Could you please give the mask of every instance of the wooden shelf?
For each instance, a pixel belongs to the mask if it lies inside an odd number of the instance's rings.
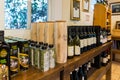
[[[115,54],[120,54],[120,50],[116,49],[112,49],[112,53]]]
[[[17,75],[14,77],[13,76],[11,80],[52,80],[52,79],[56,80],[60,80],[60,73],[63,69],[63,66],[61,64],[57,64],[55,68],[51,69],[50,70],[46,72],[42,72],[39,70],[32,67],[30,67],[27,71],[21,72]]]
[[[113,36],[112,34],[112,40],[120,40],[120,37],[118,36]]]
[[[89,80],[100,80],[101,79],[103,75],[105,75],[107,71],[111,68],[111,61],[107,66],[101,67],[101,68],[96,70],[88,79]]]
[[[90,60],[94,57],[98,55],[112,45],[112,41],[110,42],[108,42],[96,48],[90,50],[86,52],[85,52],[79,56],[77,56],[72,59],[68,59],[68,61],[66,63],[62,64],[57,64],[55,68],[51,69],[50,70],[46,72],[42,72],[39,70],[32,67],[30,67],[27,71],[21,72],[17,75],[14,77],[12,77],[12,80],[54,80],[52,79],[57,80],[70,80],[70,72],[84,64]],[[109,70],[109,67],[105,67],[108,68]],[[102,72],[98,73],[101,74],[101,73]],[[95,80],[97,79],[92,79]]]
[[[84,64],[93,58],[98,55],[102,52],[106,50],[106,49],[112,45],[112,42],[107,42],[109,43],[106,43],[96,48],[90,50],[86,52],[85,52],[79,56],[72,58],[74,59],[70,59],[67,61],[68,62],[64,64],[64,79],[62,80],[70,80],[69,77],[70,79],[69,74],[70,72]]]

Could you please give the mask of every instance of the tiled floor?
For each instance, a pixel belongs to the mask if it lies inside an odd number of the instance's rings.
[[[111,80],[120,80],[120,63],[118,62],[113,62],[112,65],[112,69]],[[105,80],[105,76],[103,76],[102,80]]]

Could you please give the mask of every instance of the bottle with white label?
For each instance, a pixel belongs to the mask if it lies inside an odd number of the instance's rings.
[[[87,45],[88,47],[87,41],[88,37],[87,39],[86,27],[85,25],[83,28],[83,36],[84,34],[83,38],[84,42],[83,52],[87,51]]]
[[[83,64],[85,65],[82,65],[82,67],[84,78],[83,80],[87,80],[87,64]]]
[[[72,27],[69,27],[68,30],[68,59],[75,57],[74,56],[74,38],[73,34],[72,30],[73,32]]]
[[[73,77],[72,72],[70,72],[70,80],[74,80]]]
[[[80,66],[79,69],[78,73],[79,79],[80,80],[85,80],[85,78],[83,72],[82,66]]]
[[[79,32],[80,32],[79,36],[80,44],[80,53],[82,54],[83,53],[84,43],[83,32],[82,27],[79,27]]]
[[[76,34],[74,41],[75,40],[74,52],[75,51],[74,53],[76,53],[73,55],[78,56],[79,56],[81,51],[80,50],[80,45],[79,34],[78,30],[79,26],[77,27],[76,28],[76,32],[75,30]]]
[[[93,35],[93,48],[97,47],[96,46],[96,38],[95,27],[92,27]]]
[[[49,55],[50,55],[49,59],[50,63],[49,61],[50,67],[50,68],[54,68],[55,66],[55,51],[54,46],[55,45],[51,44],[49,46]]]
[[[47,49],[48,44],[46,42],[43,47],[42,45],[42,49],[40,51],[40,65],[41,71],[43,71],[44,72],[49,70],[49,56],[48,47]]]
[[[106,66],[108,62],[108,56],[105,50],[102,54],[102,66]]]
[[[33,41],[31,41],[30,46],[30,62],[33,67],[35,65],[34,60],[35,47],[35,42]]]
[[[90,50],[91,48],[91,43],[92,39],[91,41],[92,36],[90,30],[90,26],[87,26],[86,33],[87,31],[87,37],[88,35],[87,40],[87,45],[88,43],[87,49]]]

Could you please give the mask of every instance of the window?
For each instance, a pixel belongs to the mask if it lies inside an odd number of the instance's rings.
[[[23,29],[27,28],[27,0],[5,0],[5,29]]]
[[[43,21],[47,21],[47,20],[48,15],[47,17],[48,10],[48,4],[47,0],[31,0],[31,6],[29,4],[28,6],[28,1],[30,1],[30,0],[5,0],[5,29],[25,29],[29,27],[27,25],[31,23],[29,22],[36,22]],[[30,10],[27,9],[31,9],[31,12],[30,14]],[[31,19],[28,18],[31,16]],[[27,21],[30,20],[32,21]]]
[[[91,7],[93,11],[94,9],[94,5],[96,4],[96,0],[91,0],[92,2],[91,3]]]
[[[32,15],[32,19],[31,17],[32,22],[40,22],[41,21],[42,22],[47,21],[47,16],[48,8],[48,4],[47,0],[32,0],[32,11],[31,9]]]

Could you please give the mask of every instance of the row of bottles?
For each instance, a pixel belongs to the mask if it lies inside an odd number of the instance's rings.
[[[10,37],[5,37],[5,41],[8,45],[9,43],[10,49],[10,72],[11,76],[13,76],[17,74],[18,72],[26,70],[29,68],[29,61],[30,63],[29,58],[29,46],[28,42],[29,44],[28,40],[23,39],[15,37],[8,36]]]
[[[69,26],[68,29],[68,58],[72,58],[74,55],[77,56],[83,53],[84,52],[96,47],[97,46],[101,45],[100,44],[100,40],[97,40],[101,38],[100,37],[99,33],[100,35],[99,31],[100,27],[85,26]]]
[[[88,80],[89,75],[91,75],[91,71],[92,73],[94,69],[95,70],[103,66],[105,66],[109,63],[110,59],[110,52],[109,54],[110,50],[108,48],[107,50],[103,52],[99,55],[95,57],[91,60],[84,64],[78,68],[77,67],[74,71],[70,72],[70,80]]]
[[[105,43],[109,41],[107,36],[109,35],[107,30],[105,29],[101,29],[100,26],[68,26],[68,58],[73,58],[73,56],[78,56],[84,52],[85,52],[98,46],[100,46],[100,45]]]
[[[32,41],[30,43],[30,54],[31,52],[30,57],[31,65],[38,69],[39,69],[44,72],[49,70],[50,68],[54,68],[55,66],[55,54],[54,45],[52,44],[47,45],[49,44],[47,43],[39,42],[41,43],[39,43]]]

